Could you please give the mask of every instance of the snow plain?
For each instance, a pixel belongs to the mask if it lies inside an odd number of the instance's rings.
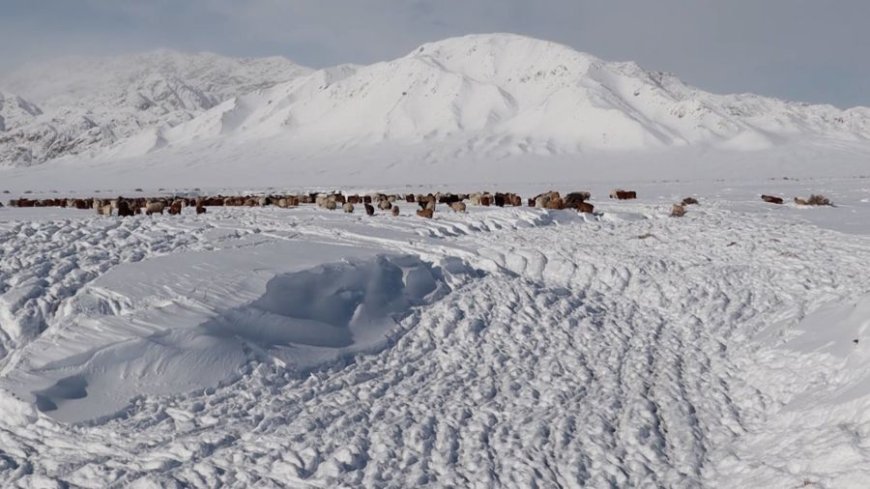
[[[11,487],[338,487],[534,487],[864,487],[868,478],[870,375],[870,225],[870,182],[856,178],[748,182],[648,182],[635,203],[606,201],[605,184],[592,186],[596,215],[522,208],[473,208],[465,215],[439,209],[435,219],[347,214],[314,209],[211,209],[205,216],[99,218],[86,211],[0,208],[2,367],[0,375],[0,481]],[[833,209],[766,205],[757,198],[760,190],[798,196],[821,190],[838,203]],[[682,220],[666,216],[672,202],[693,193],[702,200]]]

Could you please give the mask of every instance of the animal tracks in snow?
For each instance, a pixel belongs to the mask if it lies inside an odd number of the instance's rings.
[[[784,349],[781,341],[799,318],[834,300],[855,299],[870,290],[870,241],[765,214],[735,213],[725,204],[705,206],[683,219],[658,218],[641,204],[592,217],[524,209],[475,210],[466,215],[436,213],[436,219],[349,216],[313,210],[229,209],[194,218],[117,221],[72,218],[64,222],[3,222],[2,254],[4,382],[16,392],[0,404],[0,481],[33,487],[50,480],[88,487],[146,485],[212,487],[458,486],[517,487],[722,487],[734,481],[788,488],[825,475],[808,465],[789,466],[787,448],[768,449],[788,428],[779,413],[806,390],[811,367],[833,377],[837,366],[823,351]],[[131,395],[117,413],[79,425],[63,424],[40,413],[20,388],[41,374],[51,379],[38,395],[74,404],[83,387],[91,397],[118,371],[131,383],[160,371],[181,377],[170,351],[199,351],[186,366],[187,383],[172,390]],[[390,316],[396,322],[379,343],[300,371],[287,367],[300,357],[361,339],[362,330],[344,327]],[[73,351],[85,341],[105,345],[90,369],[58,347],[42,348],[49,340]],[[198,341],[229,336],[248,349],[228,364],[229,350],[212,359],[213,344]],[[849,430],[851,447],[867,444],[867,420],[857,417]],[[765,469],[758,469],[754,447],[768,447]],[[791,409],[816,409],[812,399],[791,405]],[[197,367],[216,375],[196,378]],[[204,317],[216,322],[200,329]],[[826,434],[824,423],[811,428]]]

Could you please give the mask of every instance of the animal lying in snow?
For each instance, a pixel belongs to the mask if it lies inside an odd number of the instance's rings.
[[[615,189],[610,192],[609,196],[611,199],[615,198],[619,200],[629,200],[636,199],[637,197],[636,191],[628,191],[620,189]]]
[[[764,202],[776,204],[783,204],[783,199],[779,197],[768,195],[762,194],[761,198]]]

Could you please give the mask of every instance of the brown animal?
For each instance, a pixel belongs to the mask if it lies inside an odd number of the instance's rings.
[[[690,205],[697,205],[700,203],[699,202],[696,198],[692,197],[687,197],[682,200],[681,205],[685,206]]]
[[[450,204],[451,209],[453,209],[455,213],[456,212],[466,212],[466,204],[463,202],[454,202]]]
[[[373,206],[369,203],[364,203],[365,210],[367,215],[369,216],[373,216],[375,211]]]
[[[98,215],[111,216],[113,208],[112,208],[111,204],[107,204],[101,206],[96,209]]]
[[[783,204],[783,199],[779,197],[768,195],[762,195],[761,198],[764,202],[776,204]]]
[[[415,203],[416,200],[414,194],[407,194],[406,196],[405,194],[405,199],[406,203]]]
[[[394,217],[399,215],[400,210],[398,205],[393,205],[391,212]]]
[[[168,213],[171,215],[180,215],[182,211],[182,203],[180,200],[176,200],[170,205],[168,209]]]
[[[196,205],[195,210],[197,215],[203,214],[207,212],[206,208],[205,208],[201,203]]]
[[[578,209],[581,204],[588,200],[592,195],[588,192],[571,192],[566,195],[564,199],[564,204],[566,208],[574,209]]]
[[[389,210],[392,208],[392,204],[388,199],[384,198],[381,200],[379,200],[378,204],[378,208],[381,210]]]
[[[684,205],[680,204],[673,204],[670,216],[673,217],[682,217],[686,214],[686,209]]]
[[[822,195],[813,194],[806,200],[799,198],[794,199],[795,203],[800,205],[815,206],[833,206],[833,203],[827,198]]]
[[[425,218],[432,219],[434,215],[434,213],[433,209],[432,209],[426,208],[428,209],[421,209],[416,212],[418,216]]]
[[[348,201],[342,206],[344,212],[347,213],[353,213],[354,209],[354,204]]]
[[[611,199],[615,198],[619,200],[629,200],[636,199],[637,197],[636,191],[628,191],[620,189],[615,189],[610,192],[609,196]]]
[[[556,192],[556,195],[550,198],[547,204],[547,209],[556,210],[564,209],[565,205],[563,199]]]
[[[592,214],[594,211],[594,206],[591,204],[587,202],[580,202],[576,208],[578,212],[583,213],[587,213]]]

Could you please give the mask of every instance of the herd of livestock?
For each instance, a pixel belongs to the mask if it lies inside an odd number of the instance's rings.
[[[346,213],[353,213],[358,206],[363,206],[367,215],[374,215],[376,209],[399,216],[399,202],[418,205],[416,213],[420,217],[433,218],[437,204],[445,204],[456,212],[466,212],[466,205],[503,207],[508,206],[518,207],[523,205],[523,200],[518,194],[481,192],[468,194],[447,193],[409,194],[402,195],[378,193],[366,195],[353,194],[347,195],[340,192],[287,195],[203,196],[197,197],[119,198],[111,199],[87,198],[16,199],[8,202],[11,207],[55,207],[81,209],[94,209],[100,215],[126,217],[125,216],[162,214],[179,215],[184,207],[194,207],[196,214],[206,213],[208,207],[258,207],[273,206],[281,208],[291,208],[306,204],[313,204],[328,210],[342,209]],[[582,213],[594,213],[594,207],[589,201],[591,194],[584,191],[572,192],[562,196],[558,191],[549,191],[528,199],[527,205],[534,208],[555,210],[572,209]],[[671,215],[675,217],[684,216],[687,205],[698,204],[697,198],[688,197],[672,207]],[[828,198],[814,194],[808,199],[795,198],[796,203],[802,205],[832,205]],[[613,199],[629,200],[638,198],[635,191],[616,189],[608,196]],[[762,201],[782,205],[783,198],[762,194]]]

